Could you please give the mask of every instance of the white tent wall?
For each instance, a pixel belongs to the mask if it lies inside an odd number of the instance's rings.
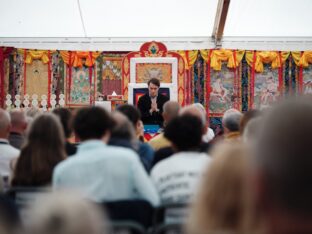
[[[11,46],[19,48],[36,49],[45,49],[105,51],[129,51],[138,50],[144,42],[154,40],[164,42],[169,50],[185,50],[213,48],[214,44],[211,35],[214,20],[217,6],[217,0],[136,0],[116,0],[112,1],[90,0],[30,0],[26,1],[20,0],[0,0],[0,9],[5,14],[0,14],[0,46]]]

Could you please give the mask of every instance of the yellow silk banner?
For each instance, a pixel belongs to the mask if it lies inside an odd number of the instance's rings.
[[[85,61],[84,65],[89,66],[89,67],[94,65],[96,59],[100,54],[100,52],[84,52],[75,51],[71,52],[71,62],[73,67],[82,67],[83,65],[83,61]],[[60,54],[66,64],[69,64],[70,56],[70,52],[66,51],[61,51]]]
[[[49,62],[49,60],[48,51],[42,50],[26,50],[26,56],[25,63],[28,64],[32,64],[33,60],[40,60],[45,64]],[[19,49],[18,52],[22,54],[24,54],[25,50],[23,49]],[[51,52],[52,54],[52,51]]]

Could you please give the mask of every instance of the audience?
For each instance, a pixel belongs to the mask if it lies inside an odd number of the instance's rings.
[[[67,156],[70,156],[75,154],[77,150],[77,147],[73,144],[69,142],[69,140],[72,136],[73,135],[73,131],[72,124],[73,118],[72,114],[70,110],[65,108],[56,108],[58,109],[54,109],[53,112],[56,116],[58,116],[60,120],[62,125],[65,138],[65,147]]]
[[[82,142],[75,155],[60,163],[55,169],[53,175],[53,188],[56,190],[64,188],[76,189],[82,191],[84,195],[97,202],[122,200],[133,199],[144,199],[149,202],[154,206],[159,205],[159,197],[151,181],[138,158],[132,150],[120,147],[110,146],[107,145],[113,126],[113,121],[111,117],[103,108],[97,107],[84,108],[79,110],[74,121],[74,128],[76,135]]]
[[[27,120],[26,116],[24,112],[20,110],[15,110],[10,112],[11,123],[11,127],[10,131],[9,140],[10,145],[20,150],[24,142],[26,127],[27,129]]]
[[[123,114],[129,119],[133,126],[135,130],[138,137],[141,135],[142,127],[141,115],[139,111],[136,107],[126,104],[118,107],[117,110],[118,111]],[[149,144],[141,142],[139,138],[135,141],[137,152],[142,160],[147,166],[148,171],[150,170],[151,166],[154,156],[154,151]]]
[[[178,114],[180,109],[180,105],[178,102],[172,101],[167,101],[163,106],[163,112],[162,114],[164,121],[163,125],[165,126],[174,118],[179,115]],[[164,133],[162,131],[160,134],[150,140],[149,143],[155,151],[165,147],[170,147],[171,145],[170,141],[164,137]]]
[[[66,157],[64,145],[65,140],[60,122],[53,114],[43,114],[36,117],[30,127],[24,147],[22,149],[19,157],[15,163],[13,177],[11,182],[12,186],[47,186],[51,184],[53,168]]]
[[[142,125],[139,112],[135,107],[128,105],[119,106],[116,112],[111,115],[100,107],[91,107],[80,109],[73,121],[73,126],[76,136],[81,142],[76,153],[67,140],[72,134],[72,119],[71,112],[67,109],[54,110],[52,114],[37,115],[25,133],[27,119],[22,111],[8,112],[0,108],[0,175],[7,179],[13,169],[11,184],[15,186],[39,187],[52,185],[53,193],[42,196],[30,210],[23,234],[94,234],[107,233],[109,224],[97,206],[93,202],[117,205],[122,212],[128,209],[120,206],[130,201],[143,200],[155,207],[176,204],[192,205],[190,210],[166,210],[165,221],[181,221],[185,213],[189,217],[185,230],[190,234],[233,233],[312,233],[312,190],[309,185],[312,178],[311,135],[312,129],[312,97],[296,97],[282,102],[264,112],[253,110],[243,114],[234,109],[226,111],[222,119],[225,140],[218,145],[210,132],[205,109],[200,103],[181,108],[177,102],[167,102],[164,107],[165,130],[149,144],[140,142],[139,138],[142,134]],[[4,196],[0,194],[0,233],[20,233],[20,218],[15,206]],[[77,194],[68,191],[58,192],[69,188]],[[68,155],[74,156],[66,158],[65,143]],[[150,145],[157,149],[156,156]],[[150,175],[146,174],[154,164]],[[208,152],[212,143],[215,148]],[[0,190],[7,188],[1,184]],[[147,221],[149,226],[151,221],[150,216]],[[11,144],[17,148],[9,145],[9,135]],[[83,198],[75,196],[80,193]]]
[[[6,111],[2,109],[0,109],[0,174],[3,178],[7,179],[10,175],[12,170],[11,169],[10,164],[12,160],[18,158],[20,151],[9,144],[8,138],[10,133],[11,125],[10,121],[11,122],[9,113]]]
[[[312,102],[311,97],[302,97],[285,101],[266,112],[263,123],[260,127],[259,137],[254,150],[251,179],[251,185],[257,206],[260,208],[263,215],[266,233],[312,233],[312,189],[310,183],[312,179],[312,163],[311,150],[312,140],[311,136],[312,128]]]
[[[159,194],[162,204],[181,203],[188,203],[192,197],[196,189],[204,168],[209,164],[210,160],[207,154],[198,152],[198,148],[200,145],[202,137],[202,122],[197,117],[186,114],[187,115],[180,116],[172,120],[165,129],[165,137],[169,139],[172,143],[172,145],[176,153],[170,157],[158,163],[151,171],[151,177]]]
[[[222,123],[224,131],[224,139],[228,141],[233,141],[240,139],[240,131],[239,133],[240,127],[240,122],[243,115],[242,113],[235,109],[228,109],[224,114],[222,119]]]
[[[94,204],[80,197],[76,193],[66,192],[52,193],[49,195],[42,196],[31,208],[29,213],[30,215],[29,220],[26,225],[26,229],[25,234],[107,234],[108,222],[105,217],[102,210]]]

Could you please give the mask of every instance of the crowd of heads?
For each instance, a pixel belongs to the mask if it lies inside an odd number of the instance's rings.
[[[310,97],[297,97],[277,104],[266,110],[253,110],[243,113],[235,109],[231,109],[225,112],[222,119],[223,134],[209,142],[212,149],[205,153],[211,159],[202,174],[189,211],[189,217],[185,224],[186,232],[192,234],[227,233],[312,233],[312,188],[310,184],[312,177],[312,160],[310,147],[312,143],[310,135],[312,131],[312,101]],[[121,105],[111,114],[100,107],[88,107],[73,111],[66,109],[58,109],[50,113],[37,113],[33,116],[22,111],[8,112],[0,108],[0,138],[9,139],[10,132],[17,132],[25,136],[18,157],[13,159],[10,163],[12,174],[9,182],[10,186],[51,186],[54,167],[68,158],[64,144],[75,134],[75,139],[82,143],[91,140],[99,140],[112,145],[123,142],[134,151],[142,138],[143,131],[140,113],[137,108],[131,105]],[[74,233],[102,233],[107,224],[103,215],[95,205],[70,193],[61,195],[57,193],[37,202],[30,213],[27,233],[53,233],[57,234]],[[203,137],[210,128],[205,109],[200,103],[182,107],[176,102],[170,101],[163,106],[164,128],[163,136],[170,142],[173,153],[190,152],[199,152],[203,143]],[[154,86],[160,86],[150,81]]]

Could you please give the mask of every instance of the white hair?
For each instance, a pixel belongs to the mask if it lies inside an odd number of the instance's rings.
[[[10,116],[8,112],[2,109],[0,109],[0,132],[6,131],[7,129],[10,125],[11,120]]]

